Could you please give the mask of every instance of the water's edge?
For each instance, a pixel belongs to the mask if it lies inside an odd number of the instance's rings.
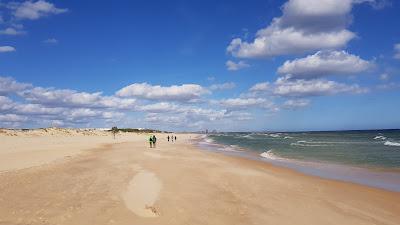
[[[260,154],[251,150],[217,143],[212,140],[207,138],[207,135],[203,135],[194,140],[193,144],[203,150],[220,153],[232,156],[241,157],[273,164],[273,165],[287,168],[295,170],[304,174],[330,179],[354,183],[387,190],[391,191],[400,192],[400,173],[391,171],[382,171],[345,165],[341,165],[330,163],[308,162],[304,161],[287,159],[276,157],[265,152],[260,155]]]

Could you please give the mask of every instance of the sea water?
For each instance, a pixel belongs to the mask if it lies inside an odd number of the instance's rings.
[[[210,134],[203,137],[199,144],[203,147],[210,149],[251,158],[270,162],[279,165],[289,167],[308,174],[334,179],[349,181],[353,182],[400,192],[400,130],[368,130],[366,131],[338,131],[316,132],[263,132],[241,133],[224,133]]]

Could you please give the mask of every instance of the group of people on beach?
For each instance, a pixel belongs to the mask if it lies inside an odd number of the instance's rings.
[[[149,140],[150,148],[155,148],[156,146],[157,139],[155,135],[151,136],[150,135]]]
[[[155,135],[150,135],[149,140],[150,148],[156,148],[156,145],[157,139]],[[177,137],[172,135],[170,137],[168,134],[167,139],[169,143],[171,139],[171,142],[177,141]]]
[[[168,143],[170,140],[170,138],[172,142],[174,142],[174,138],[176,142],[177,138],[178,137],[171,135],[171,137],[169,136],[167,136]]]

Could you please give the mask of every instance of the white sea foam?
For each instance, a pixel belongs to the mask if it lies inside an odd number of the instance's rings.
[[[214,140],[210,138],[206,138],[203,140],[207,143],[213,143],[214,141]]]
[[[384,145],[389,146],[393,146],[400,147],[400,143],[396,142],[388,141],[386,141],[385,140]]]
[[[247,134],[239,137],[241,137],[242,138],[253,139],[255,138],[251,135],[253,134]]]
[[[270,159],[275,160],[279,159],[280,158],[276,156],[272,151],[273,150],[269,150],[266,152],[264,152],[260,154],[261,157]]]
[[[239,149],[239,147],[235,145],[232,145],[226,146],[223,145],[219,147],[218,150],[218,151],[233,152],[242,152]]]
[[[367,142],[357,142],[353,141],[349,142],[337,141],[309,141],[301,140],[291,144],[294,145],[306,145],[308,144],[317,146],[321,145],[322,146],[327,146],[337,144],[364,144]]]
[[[383,136],[378,136],[374,137],[374,140],[386,140],[387,138]]]
[[[313,144],[308,144],[296,143],[297,142],[289,144],[294,146],[309,147],[322,147],[329,146],[329,145]]]

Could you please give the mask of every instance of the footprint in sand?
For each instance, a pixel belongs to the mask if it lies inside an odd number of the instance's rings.
[[[137,215],[143,217],[158,217],[159,215],[158,211],[153,205],[157,200],[162,186],[161,182],[155,174],[147,171],[141,171],[133,177],[128,186],[126,192],[122,196],[122,197],[127,208]]]

